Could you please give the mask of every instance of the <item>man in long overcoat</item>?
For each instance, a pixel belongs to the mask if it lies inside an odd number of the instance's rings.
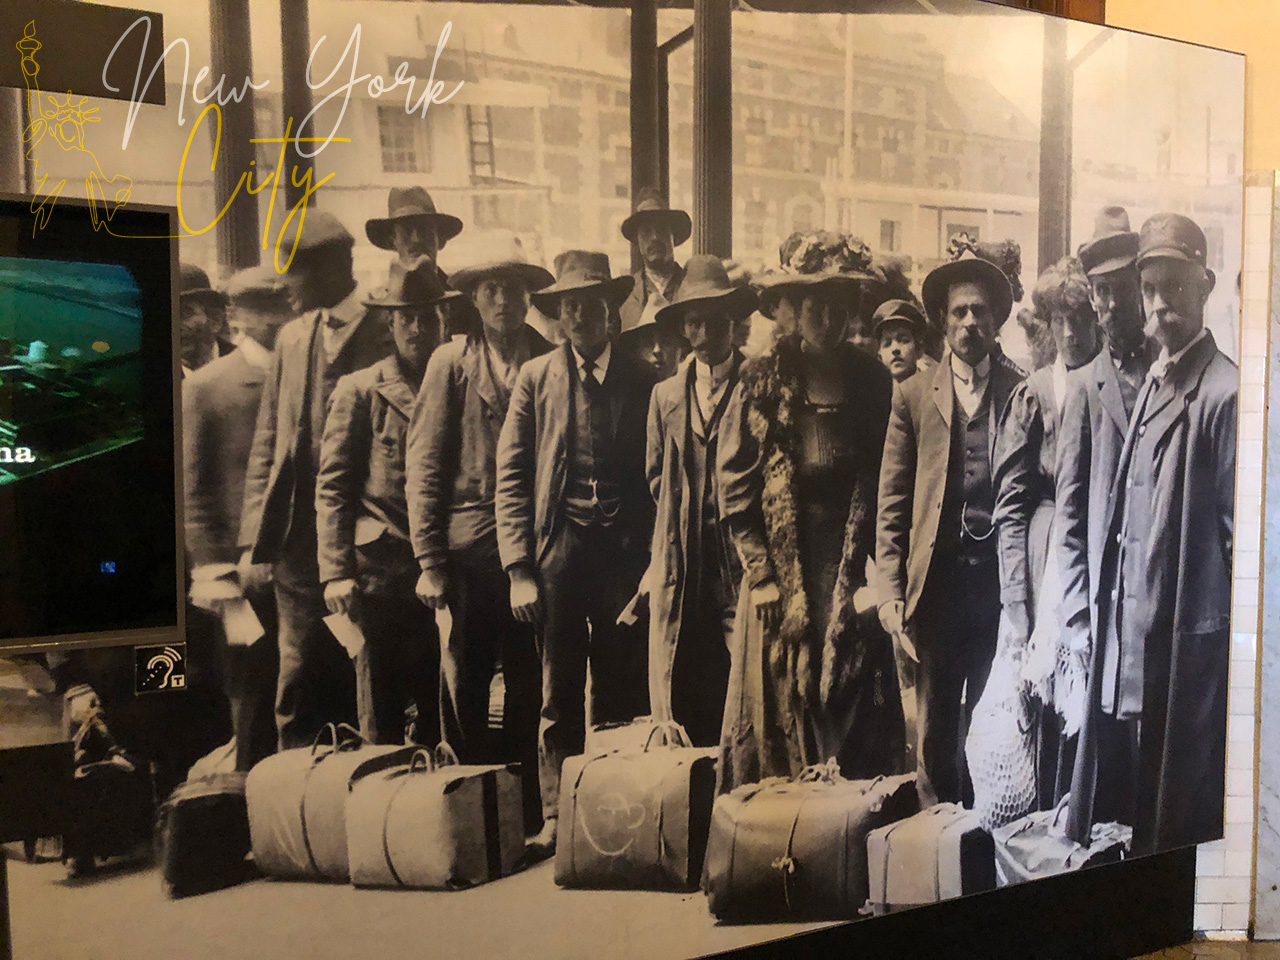
[[[1206,266],[1206,239],[1196,223],[1178,214],[1157,214],[1142,226],[1137,260],[1148,327],[1162,348],[1137,399],[1118,466],[1100,566],[1097,621],[1085,721],[1073,779],[1066,829],[1073,839],[1087,844],[1093,823],[1115,821],[1133,826],[1132,853],[1140,854],[1219,838],[1223,826],[1238,378],[1238,368],[1218,348],[1204,324],[1204,309],[1216,278]]]
[[[278,610],[280,665],[275,706],[280,749],[309,745],[320,728],[329,720],[355,720],[354,671],[342,647],[322,622],[327,613],[319,577],[315,499],[316,477],[329,398],[340,376],[366,367],[391,354],[391,341],[386,325],[362,305],[352,270],[353,237],[332,215],[317,210],[306,218],[288,276],[298,316],[281,330],[263,391],[247,474],[240,534],[242,580],[250,581],[256,564],[271,563]]]
[[[995,494],[991,464],[997,429],[1013,389],[1025,374],[1001,354],[994,340],[1012,305],[1012,291],[1002,271],[990,262],[970,255],[935,268],[922,286],[925,309],[945,330],[947,347],[937,369],[920,372],[895,387],[881,470],[877,527],[877,567],[885,596],[880,605],[881,624],[900,646],[913,646],[917,659],[917,783],[922,803],[961,802],[967,790],[960,736],[984,688],[995,653],[1000,610],[1000,589],[993,521]]]

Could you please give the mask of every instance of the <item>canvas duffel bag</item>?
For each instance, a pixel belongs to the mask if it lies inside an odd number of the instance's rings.
[[[1004,886],[1078,870],[1086,867],[1118,862],[1125,858],[1132,836],[1132,828],[1116,823],[1093,824],[1089,847],[1084,847],[1067,837],[1062,823],[1070,796],[1063,798],[1056,809],[1036,812],[993,831],[998,886]]]
[[[319,732],[312,747],[286,750],[258,762],[249,773],[246,782],[246,799],[254,861],[261,872],[269,876],[293,879],[326,879],[345,882],[348,878],[345,819],[346,802],[350,783],[377,771],[408,763],[416,747],[370,745],[350,726],[329,724]]]
[[[648,742],[654,728],[667,728],[678,725],[669,722],[657,721],[651,716],[645,715],[629,721],[607,723],[592,725],[586,733],[584,749],[584,755],[607,753],[613,751],[643,749]]]
[[[433,752],[417,748],[408,764],[354,781],[347,803],[346,830],[352,884],[359,886],[454,890],[464,889],[511,874],[524,849],[521,779],[518,764],[484,766],[459,764],[452,750],[443,743]]]
[[[956,804],[938,804],[909,818],[871,832],[867,841],[870,895],[868,911],[877,916],[894,911],[994,889],[996,885],[994,844],[991,834],[983,828],[977,815]]]
[[[696,890],[700,881],[714,796],[716,748],[693,748],[683,728],[674,723],[652,723],[645,743],[638,749],[622,749],[567,758],[562,769],[559,824],[554,873],[556,883],[563,887]]]
[[[919,808],[914,774],[859,781],[843,780],[833,760],[821,766],[808,768],[793,780],[776,778],[740,787],[715,800],[706,856],[706,889],[710,910],[718,918],[733,921],[855,919],[868,898],[867,836],[870,831],[913,815]]]
[[[170,897],[177,898],[224,888],[244,881],[252,875],[251,866],[245,861],[251,846],[245,791],[246,774],[227,772],[198,778],[179,785],[162,805],[157,815],[156,832],[157,855],[164,889]]]

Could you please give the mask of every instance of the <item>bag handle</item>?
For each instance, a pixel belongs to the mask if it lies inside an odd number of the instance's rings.
[[[330,723],[325,724],[316,734],[311,747],[311,753],[313,757],[322,746],[328,747],[328,752],[334,752],[353,749],[367,743],[359,731],[345,723]],[[321,740],[328,733],[328,744],[322,744]]]
[[[452,748],[446,742],[442,741],[433,750],[425,748],[416,750],[411,759],[408,772],[412,774],[416,772],[434,772],[442,767],[460,765],[460,761]]]
[[[662,733],[662,746],[671,747],[687,747],[691,746],[687,733],[681,724],[671,720],[653,722],[644,746],[644,752],[648,752],[653,743],[656,734]]]

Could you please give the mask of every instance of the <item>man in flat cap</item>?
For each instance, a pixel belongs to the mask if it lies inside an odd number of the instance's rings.
[[[994,658],[1000,609],[1000,592],[993,521],[995,494],[992,476],[992,454],[998,426],[1012,390],[1025,375],[997,349],[995,338],[1013,303],[1013,293],[1002,269],[966,251],[961,258],[938,266],[925,279],[922,292],[926,311],[945,332],[946,348],[937,368],[896,384],[880,474],[877,557],[879,579],[886,594],[879,611],[883,627],[917,664],[917,783],[922,803],[962,802],[970,791],[959,736],[982,692]]]
[[[658,523],[653,532],[652,559],[644,585],[650,610],[649,685],[652,712],[656,719],[674,720],[684,727],[696,746],[714,746],[719,743],[729,676],[729,636],[732,630],[742,572],[738,554],[721,522],[717,457],[721,421],[736,384],[743,356],[733,345],[734,326],[753,313],[758,299],[750,287],[733,285],[719,257],[698,254],[688,262],[685,279],[673,303],[659,310],[655,323],[692,344],[692,352],[674,376],[655,387],[649,409],[647,463],[649,485],[657,505]]]
[[[1161,349],[1137,398],[1118,465],[1107,516],[1096,594],[1098,602],[1087,706],[1074,773],[1067,822],[1068,836],[1087,843],[1093,823],[1112,820],[1133,826],[1132,853],[1141,854],[1220,838],[1223,821],[1238,380],[1237,366],[1219,350],[1204,323],[1205,306],[1216,280],[1206,265],[1206,240],[1199,226],[1183,215],[1164,213],[1151,217],[1140,230],[1137,261],[1147,325]]]
[[[663,306],[672,302],[683,280],[684,270],[674,259],[674,249],[688,240],[692,229],[690,217],[685,211],[669,208],[666,200],[656,188],[645,187],[637,195],[632,214],[622,223],[621,230],[624,237],[638,248],[642,262],[641,268],[634,276],[634,287],[619,311],[622,333],[641,326],[642,317],[651,316]]]
[[[557,316],[568,340],[562,347],[528,362],[519,373],[499,442],[496,499],[499,552],[510,579],[511,607],[518,620],[540,625],[543,676],[540,733],[540,780],[545,826],[530,845],[531,856],[549,856],[554,849],[563,759],[582,752],[586,727],[584,688],[589,659],[592,684],[591,718],[594,723],[631,720],[648,706],[643,644],[629,650],[628,633],[616,623],[647,568],[654,507],[645,472],[646,419],[653,382],[652,373],[617,351],[609,336],[611,317],[633,288],[633,277],[612,277],[605,253],[570,250],[556,257],[556,282],[533,295],[533,304],[547,316]]]
[[[393,263],[403,272],[410,270],[425,258],[435,267],[439,251],[463,230],[463,222],[454,216],[438,212],[430,195],[424,188],[415,186],[406,188],[392,187],[389,192],[387,217],[367,220],[365,227],[367,238],[378,248],[395,252],[397,258]],[[439,278],[442,283],[447,279],[441,272]]]
[[[552,348],[525,320],[530,311],[530,293],[553,283],[552,273],[530,262],[517,238],[506,237],[485,243],[483,259],[456,270],[451,280],[470,300],[478,319],[465,334],[438,348],[428,365],[408,433],[407,494],[412,545],[420,570],[416,588],[418,598],[431,609],[449,608],[453,627],[441,644],[443,736],[464,763],[521,762],[526,834],[535,834],[542,827],[542,807],[538,789],[538,716],[541,704],[541,674],[533,624],[516,621],[509,602],[510,584],[499,557],[495,504],[498,443],[519,369]],[[500,658],[505,688],[502,742],[489,742],[489,689]]]
[[[328,402],[339,378],[383,359],[391,353],[391,340],[386,325],[362,305],[352,270],[353,236],[330,214],[318,210],[307,215],[287,279],[298,316],[281,330],[264,387],[247,473],[240,535],[242,579],[250,579],[257,564],[271,563],[278,610],[280,665],[275,708],[280,749],[308,745],[326,721],[356,719],[353,669],[341,645],[322,621],[327,612],[318,568],[315,488]]]
[[[237,770],[244,771],[276,749],[276,729],[273,710],[276,679],[275,597],[260,577],[243,583],[235,572],[245,480],[259,404],[279,329],[295,316],[285,280],[269,265],[238,271],[225,286],[228,320],[243,332],[237,349],[185,377],[182,388],[186,543],[193,563],[192,602],[219,621],[214,628],[222,683],[229,702]],[[219,622],[242,600],[247,600],[266,632],[247,646]]]
[[[180,267],[180,333],[179,340],[182,375],[186,376],[214,360],[232,352],[235,348],[228,335],[225,312],[227,303],[225,295],[211,287],[207,272],[194,265],[183,263]]]
[[[1097,624],[1097,589],[1113,484],[1135,402],[1160,346],[1144,332],[1144,317],[1137,265],[1139,235],[1131,230],[1127,213],[1122,207],[1106,207],[1097,215],[1094,236],[1077,253],[1090,284],[1090,297],[1104,341],[1097,357],[1067,379],[1058,444],[1055,505],[1059,516],[1058,562],[1064,599],[1059,620],[1063,626],[1062,649],[1072,654],[1063,662],[1074,680],[1054,694],[1068,734],[1078,733],[1084,710],[1084,692],[1090,651]]]
[[[404,742],[407,731],[412,741],[433,747],[439,740],[439,648],[434,616],[413,596],[419,570],[411,546],[405,487],[406,437],[415,401],[430,356],[442,339],[445,325],[437,308],[448,296],[431,263],[422,262],[364,302],[390,330],[395,353],[367,368],[342,376],[333,391],[322,442],[316,496],[320,575],[327,610],[353,618],[360,626],[366,643],[356,659],[357,701],[361,733],[373,743],[392,744]]]

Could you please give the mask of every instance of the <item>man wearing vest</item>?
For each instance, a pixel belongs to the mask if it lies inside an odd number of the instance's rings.
[[[728,638],[732,630],[742,572],[737,552],[720,523],[717,459],[720,423],[744,359],[732,342],[734,324],[754,312],[757,298],[750,288],[733,286],[719,258],[700,254],[689,261],[685,279],[674,303],[657,312],[656,323],[690,342],[693,352],[674,376],[654,388],[649,412],[647,462],[649,484],[658,508],[650,567],[643,586],[650,605],[649,684],[652,713],[657,718],[682,724],[697,747],[719,744],[730,665]]]
[[[895,387],[881,470],[877,530],[877,563],[886,594],[879,611],[883,627],[917,664],[917,783],[922,805],[963,801],[969,791],[960,738],[985,685],[995,652],[1000,612],[1000,588],[993,523],[994,497],[991,462],[996,431],[1012,389],[1025,375],[999,352],[994,337],[1010,312],[1013,294],[1002,270],[987,261],[969,254],[932,270],[922,289],[925,309],[945,331],[946,349],[936,370],[922,371]]]
[[[546,824],[530,845],[531,857],[549,856],[555,847],[562,762],[583,751],[587,717],[583,694],[589,660],[592,686],[591,718],[594,723],[629,720],[648,710],[643,643],[627,645],[636,636],[616,623],[646,569],[653,528],[653,503],[645,475],[645,431],[653,378],[647,369],[618,353],[609,337],[611,318],[634,284],[631,277],[612,278],[605,254],[569,250],[555,259],[557,282],[532,296],[533,304],[547,316],[557,316],[568,340],[564,345],[525,364],[518,376],[499,443],[496,504],[500,556],[511,583],[511,607],[518,620],[539,624],[543,675],[540,732],[540,783]]]
[[[251,581],[257,564],[271,563],[279,617],[279,675],[275,708],[280,749],[307,746],[326,722],[356,720],[353,668],[341,645],[323,623],[327,611],[320,582],[315,493],[328,400],[339,378],[383,359],[392,352],[388,326],[363,307],[352,271],[353,236],[330,214],[316,210],[306,217],[288,277],[298,317],[281,329],[264,386],[246,478],[240,533],[242,581]]]

